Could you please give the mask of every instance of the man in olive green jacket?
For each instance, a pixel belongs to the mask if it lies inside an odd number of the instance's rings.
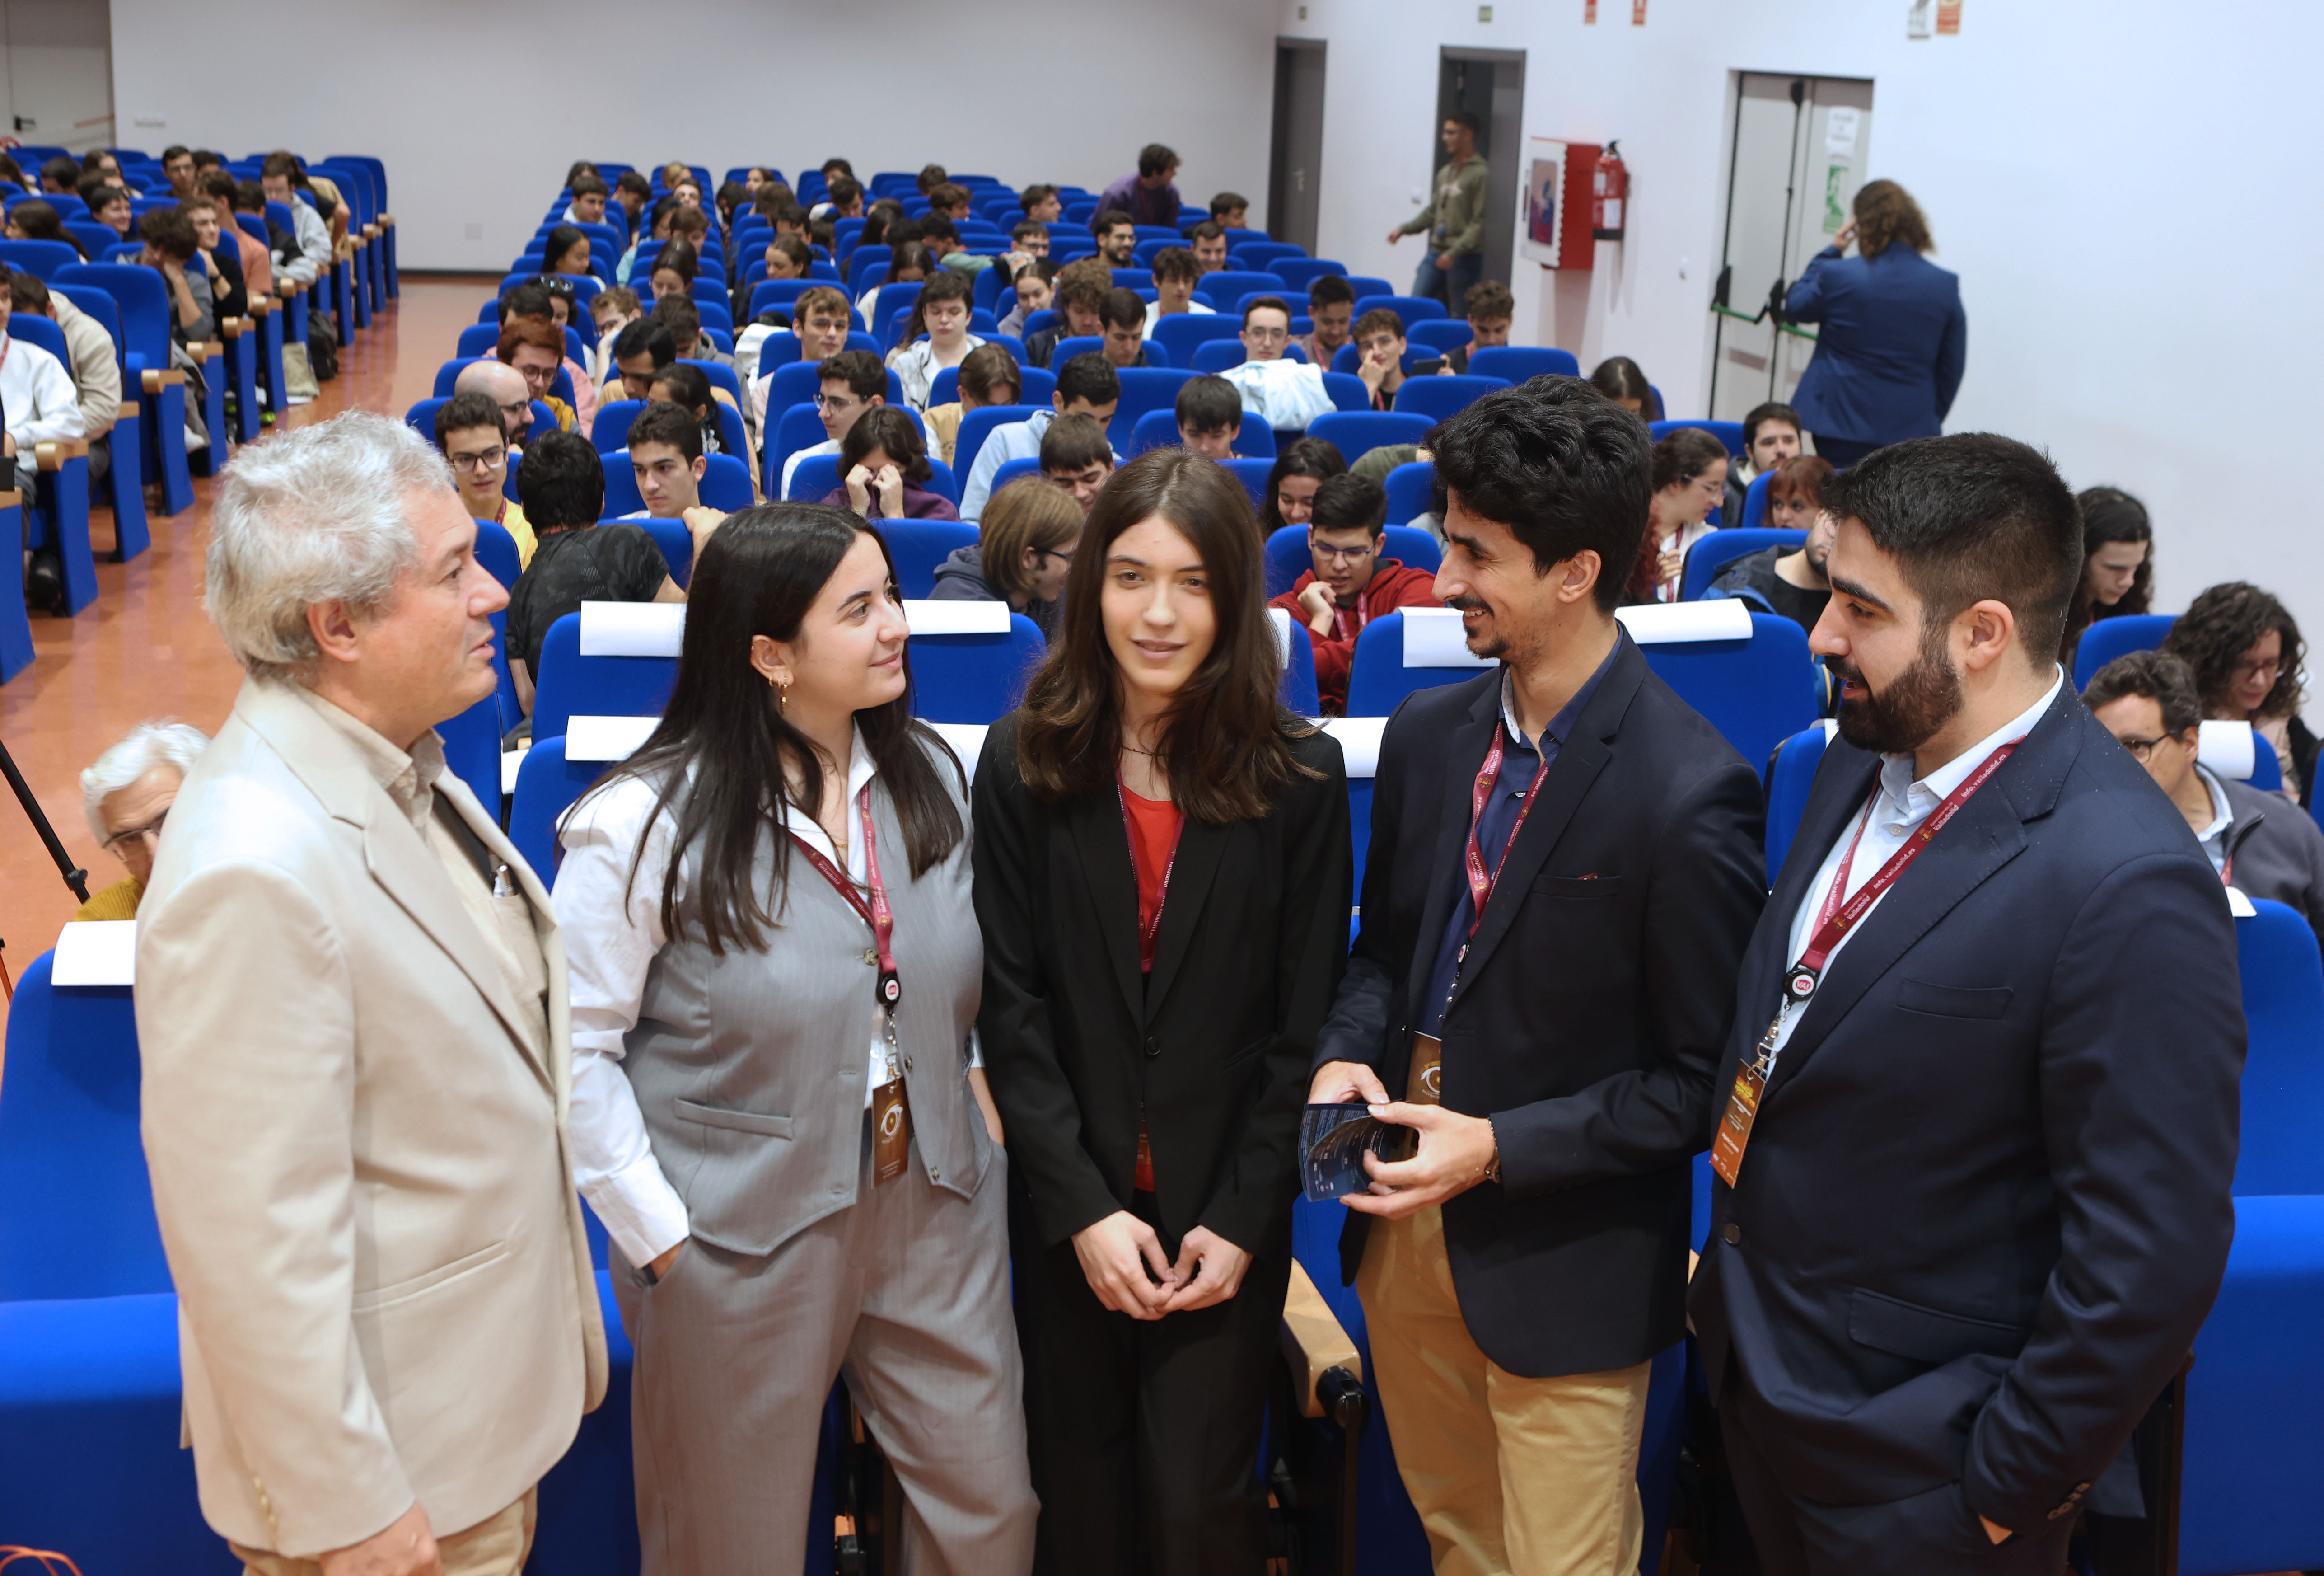
[[[1427,232],[1429,248],[1417,271],[1412,294],[1446,301],[1448,312],[1457,316],[1468,289],[1481,281],[1483,265],[1483,222],[1487,199],[1488,162],[1474,151],[1480,123],[1473,112],[1460,109],[1446,116],[1441,136],[1449,158],[1437,171],[1431,202],[1405,224],[1389,232],[1388,239],[1394,246],[1403,236]]]

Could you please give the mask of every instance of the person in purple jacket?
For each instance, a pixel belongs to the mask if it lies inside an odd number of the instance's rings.
[[[1176,226],[1182,203],[1174,181],[1181,160],[1167,144],[1152,144],[1141,150],[1136,174],[1121,178],[1101,195],[1096,210],[1101,215],[1116,209],[1125,212],[1139,225]]]
[[[843,482],[819,501],[851,510],[866,520],[909,518],[955,521],[960,518],[954,502],[927,487],[934,474],[917,422],[902,410],[882,406],[866,411],[849,431],[841,446],[840,467]]]

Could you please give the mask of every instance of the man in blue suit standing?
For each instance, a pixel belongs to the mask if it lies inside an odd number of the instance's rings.
[[[1791,399],[1821,457],[1844,468],[1884,444],[1939,433],[1964,375],[1967,326],[1956,275],[1924,259],[1933,244],[1924,218],[1910,195],[1893,181],[1875,181],[1859,189],[1853,204],[1854,218],[1809,264],[1783,303],[1785,320],[1821,325],[1815,352]],[[1860,255],[1851,260],[1844,255],[1852,238]]]
[[[1826,484],[1840,533],[1828,565],[1834,595],[1811,641],[1843,683],[1839,731],[1740,970],[1735,1023],[1719,1078],[1712,1228],[1689,1299],[1738,1493],[1770,1576],[2058,1571],[2077,1510],[2141,1514],[2128,1435],[2183,1362],[2220,1283],[2232,1231],[2243,1024],[2234,933],[2222,885],[2173,805],[2078,701],[2056,662],[2082,551],[2073,497],[2044,457],[2010,440],[1974,433],[1893,445]]]

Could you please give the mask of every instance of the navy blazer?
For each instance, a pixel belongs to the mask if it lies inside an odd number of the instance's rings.
[[[1464,1320],[1476,1344],[1502,1368],[1528,1377],[1602,1371],[1640,1363],[1682,1338],[1692,1197],[1690,1157],[1702,1147],[1739,960],[1764,899],[1763,808],[1757,775],[1717,731],[1656,677],[1625,634],[1603,679],[1581,712],[1506,858],[1444,1023],[1441,1099],[1449,1109],[1492,1118],[1502,1155],[1502,1182],[1471,1188],[1442,1208],[1447,1252]],[[1473,783],[1500,717],[1499,668],[1462,683],[1416,692],[1400,705],[1385,731],[1375,784],[1360,935],[1334,1008],[1318,1037],[1315,1060],[1364,1062],[1401,1099],[1439,941],[1460,898]],[[1352,1281],[1372,1218],[1351,1210],[1342,1236],[1342,1276]]]
[[[2020,1534],[2048,1532],[2072,1513],[2182,1362],[2219,1286],[2230,1240],[2244,1032],[2235,936],[2223,888],[2179,811],[2065,686],[2017,749],[1944,829],[1839,952],[1775,1063],[1733,1190],[1714,1186],[1712,1229],[1689,1298],[1712,1397],[1730,1397],[1730,1364],[1748,1378],[1753,1434],[1789,1491],[1831,1506],[1886,1507],[1957,1482],[1969,1509]],[[1821,863],[1872,793],[1880,758],[1835,739],[1825,754],[1796,838],[1743,964],[1720,1104],[1773,1015],[1789,957],[1789,931]],[[1905,1506],[1895,1509],[1895,1571],[1944,1571]]]
[[[1907,246],[1893,244],[1874,258],[1849,258],[1830,246],[1813,258],[1785,297],[1784,316],[1796,322],[1821,324],[1815,350],[1791,401],[1809,432],[1876,445],[1940,433],[1961,381],[1966,357],[1966,322],[1956,274],[1933,265]]]

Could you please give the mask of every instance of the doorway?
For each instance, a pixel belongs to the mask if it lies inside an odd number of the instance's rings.
[[[1713,292],[1714,335],[1709,414],[1714,419],[1736,421],[1762,402],[1789,400],[1814,350],[1814,327],[1780,323],[1771,307],[1848,219],[1855,193],[1865,179],[1872,126],[1873,82],[1862,79],[1738,72],[1720,272]]]
[[[1277,46],[1267,233],[1276,240],[1301,245],[1312,256],[1317,245],[1326,51],[1324,41],[1285,38]]]
[[[17,144],[65,147],[77,154],[117,142],[113,118],[109,11],[79,0],[0,0],[0,51],[5,51],[5,77],[0,77],[0,110]]]
[[[1446,47],[1441,51],[1437,115],[1430,128],[1432,181],[1445,160],[1440,135],[1444,120],[1456,110],[1470,110],[1480,122],[1476,152],[1489,162],[1482,277],[1507,283],[1510,277],[1516,236],[1515,217],[1519,187],[1526,52]],[[1462,304],[1455,301],[1449,310],[1453,317],[1462,315]]]

